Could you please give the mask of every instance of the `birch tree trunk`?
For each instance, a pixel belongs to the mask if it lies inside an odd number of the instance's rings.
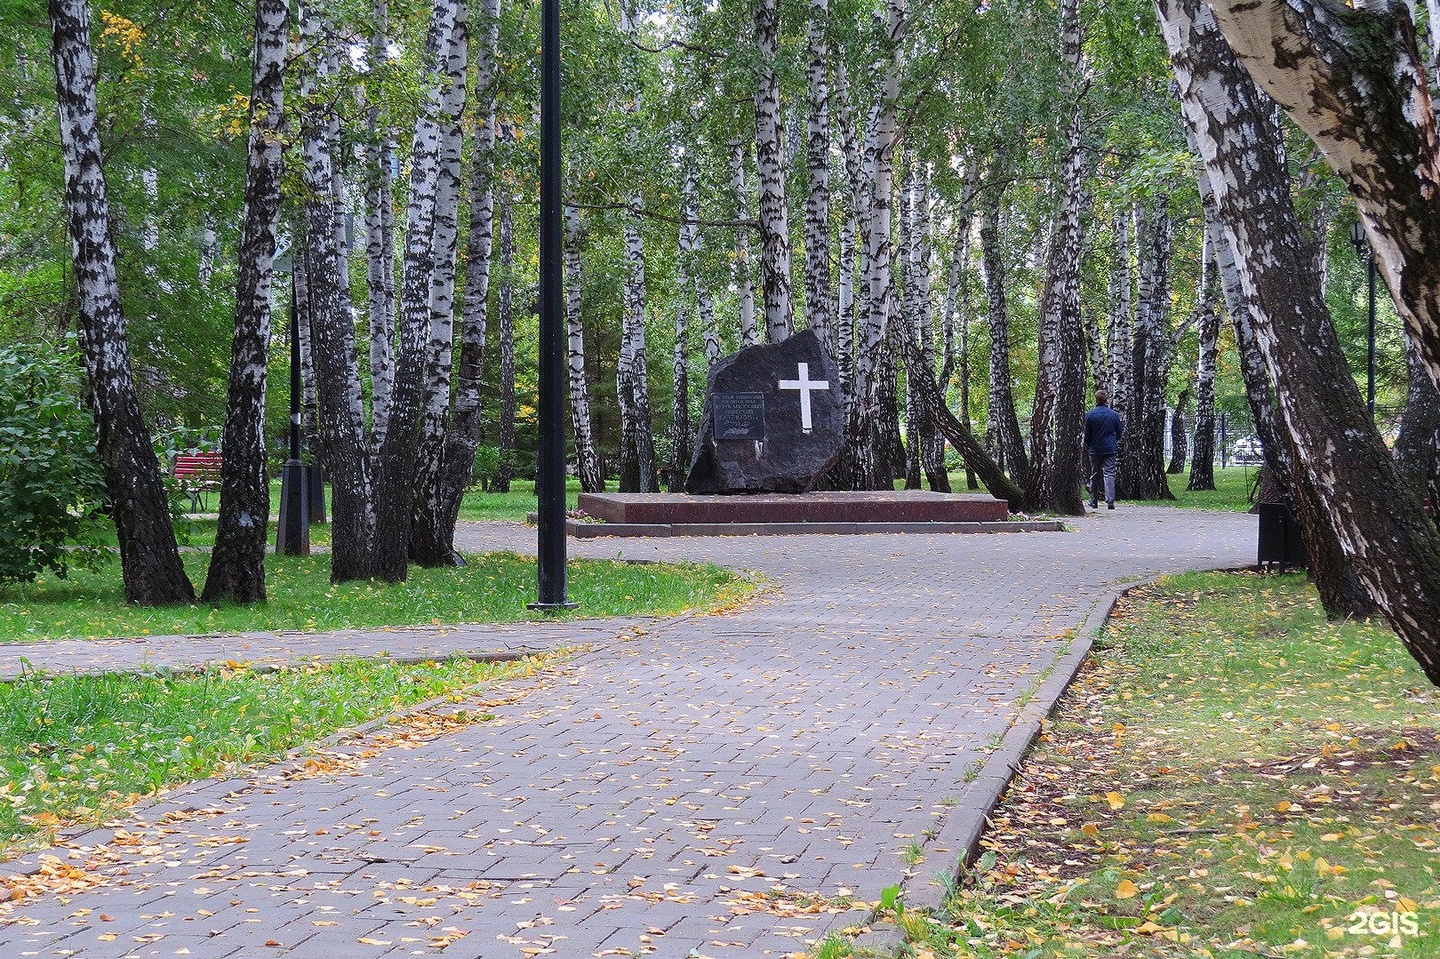
[[[467,96],[466,75],[468,59],[468,7],[462,3],[457,10],[444,65],[444,75],[449,84],[442,88],[431,258],[427,308],[428,318],[425,351],[425,374],[419,443],[416,454],[413,503],[407,539],[409,556],[428,565],[463,563],[453,549],[454,520],[445,487],[445,460],[449,443],[452,394],[452,370],[455,351],[455,311],[457,260],[459,240],[463,142],[462,121]]]
[[[760,341],[755,312],[753,281],[749,260],[749,236],[747,228],[741,227],[734,231],[735,254],[733,264],[733,281],[736,285],[740,326],[740,343],[742,347],[757,345]],[[735,200],[735,220],[743,221],[749,218],[749,197],[745,167],[746,151],[743,141],[738,139],[731,142],[731,185]]]
[[[625,234],[628,271],[625,284],[622,340],[617,369],[617,392],[621,411],[620,492],[655,492],[655,467],[645,345],[645,314],[646,302],[644,248],[640,225],[640,200],[637,193],[631,200],[631,212],[626,219]]]
[[[435,500],[435,510],[418,511],[411,528],[410,558],[421,566],[461,565],[463,560],[453,547],[454,530],[464,493],[474,479],[475,455],[481,433],[480,393],[486,343],[493,227],[493,194],[491,176],[495,138],[495,79],[498,40],[499,0],[486,0],[477,62],[476,96],[479,120],[475,125],[469,180],[469,216],[461,314],[460,349],[439,477],[422,476],[417,484],[421,501]],[[427,484],[436,485],[433,493]]]
[[[833,332],[835,308],[830,269],[830,199],[829,166],[830,137],[826,31],[828,27],[828,0],[808,0],[809,16],[807,40],[807,101],[806,162],[809,184],[805,214],[805,238],[806,260],[805,280],[806,318],[809,327],[815,331],[824,349],[834,357],[836,351]]]
[[[791,292],[791,254],[786,191],[782,120],[779,101],[779,84],[776,68],[778,49],[779,17],[777,0],[757,0],[755,10],[755,35],[759,66],[755,99],[756,121],[756,161],[759,185],[759,228],[762,250],[762,282],[767,342],[780,342],[793,334],[793,304]]]
[[[895,372],[892,349],[887,348],[889,315],[893,301],[892,259],[893,169],[898,123],[897,114],[904,60],[903,40],[908,28],[908,0],[889,0],[886,33],[889,57],[877,63],[875,72],[880,78],[879,96],[868,131],[865,161],[868,184],[862,239],[863,286],[865,299],[864,335],[857,351],[855,398],[846,432],[857,452],[853,482],[860,489],[892,489],[896,465],[893,439],[898,440],[898,428],[889,429],[890,418],[899,416],[894,410]]]
[[[571,406],[571,416],[579,477],[583,491],[595,493],[604,492],[605,484],[593,438],[589,393],[586,374],[582,304],[582,235],[579,209],[572,205],[565,205],[565,246],[564,250],[568,349],[568,378]]]
[[[506,191],[502,191],[499,201],[500,213],[500,233],[499,272],[497,297],[498,341],[500,353],[500,407],[498,419],[498,456],[490,488],[496,492],[509,492],[513,473],[513,460],[515,453],[515,421],[517,406],[515,387],[515,344],[513,307],[515,246],[513,224],[513,197]]]
[[[74,266],[81,340],[89,384],[88,398],[96,421],[98,449],[119,543],[125,600],[131,604],[151,606],[193,602],[195,593],[181,563],[157,458],[140,410],[132,376],[116,268],[116,253],[111,234],[109,203],[97,119],[95,66],[90,41],[90,15],[87,0],[51,0],[49,9],[65,187],[65,205]]]
[[[1235,333],[1241,369],[1255,432],[1261,441],[1265,464],[1260,477],[1261,501],[1283,501],[1301,521],[1311,576],[1323,606],[1331,618],[1373,616],[1378,610],[1345,554],[1333,525],[1325,521],[1307,521],[1306,517],[1322,517],[1325,507],[1321,491],[1308,471],[1295,468],[1292,438],[1275,410],[1271,378],[1260,340],[1264,309],[1253,289],[1246,288],[1231,240],[1221,222],[1219,202],[1203,165],[1197,180],[1206,218],[1207,239],[1215,251],[1222,289]],[[1273,150],[1267,168],[1287,169],[1278,113],[1239,69],[1234,74],[1247,97],[1251,97],[1261,112],[1256,123],[1263,123]],[[1220,56],[1233,60],[1233,52],[1217,39],[1213,26],[1202,34]],[[1203,154],[1193,125],[1187,125],[1187,139],[1197,157]],[[1319,283],[1312,277],[1304,282],[1315,284],[1307,299],[1320,300]],[[1314,267],[1313,257],[1297,255],[1297,260]],[[1301,233],[1297,222],[1289,226],[1295,237]],[[1290,197],[1288,175],[1283,186],[1286,199]]]
[[[422,99],[413,134],[395,372],[389,422],[375,462],[376,498],[377,575],[388,581],[403,581],[407,575],[418,460],[425,404],[424,395],[432,327],[431,284],[444,255],[436,246],[437,221],[455,215],[456,195],[443,196],[453,209],[440,211],[444,133],[458,123],[457,107],[463,108],[466,14],[464,5],[455,0],[435,0],[426,40]]]
[[[1200,293],[1195,398],[1194,446],[1187,488],[1192,491],[1214,490],[1215,382],[1216,378],[1220,323],[1219,298],[1219,267],[1214,265],[1215,253],[1208,230],[1202,244],[1202,263]]]
[[[931,249],[930,183],[928,177],[917,172],[912,179],[909,285],[913,301],[912,309],[921,359],[934,375],[935,350],[930,271]],[[927,406],[917,400],[912,404],[910,400],[915,394],[907,374],[907,405],[913,405],[914,413],[911,444],[918,448],[919,464],[931,489],[940,492],[951,492],[945,466],[945,439],[939,431]]]
[[[1085,163],[1082,139],[1081,33],[1078,0],[1061,0],[1059,12],[1060,46],[1064,68],[1062,88],[1072,102],[1066,129],[1066,144],[1059,188],[1062,194],[1048,250],[1045,289],[1042,297],[1036,396],[1031,422],[1031,451],[1027,506],[1066,515],[1084,515],[1080,489],[1087,471],[1081,464],[1081,442],[1085,405],[1083,395],[1083,342],[1080,291],[1081,258],[1084,244],[1083,221]]]
[[[239,254],[235,317],[223,439],[219,520],[202,599],[207,602],[252,603],[266,599],[264,562],[270,506],[264,428],[267,350],[271,324],[270,297],[277,224],[281,204],[283,92],[289,21],[288,0],[257,0],[255,10],[246,188]]]
[[[1440,536],[1421,513],[1418,497],[1405,485],[1368,415],[1318,295],[1318,283],[1295,283],[1307,267],[1274,129],[1263,122],[1264,109],[1255,90],[1206,9],[1192,0],[1166,0],[1159,8],[1182,96],[1185,119],[1196,135],[1246,292],[1254,295],[1260,346],[1274,382],[1281,418],[1288,428],[1297,466],[1313,481],[1322,509],[1311,511],[1301,504],[1301,524],[1326,524],[1333,530],[1362,583],[1432,683],[1440,684]],[[1234,188],[1239,170],[1245,171],[1244,190]],[[1224,136],[1215,120],[1218,115],[1229,120]]]
[[[1171,411],[1169,427],[1171,446],[1171,458],[1166,470],[1167,475],[1178,475],[1184,472],[1189,455],[1188,434],[1185,419],[1185,412],[1191,398],[1191,391],[1188,387],[1181,390]]]
[[[367,109],[365,153],[366,265],[371,393],[371,442],[376,445],[383,444],[394,380],[395,310],[394,180],[392,170],[395,157],[395,144],[389,128],[381,128],[379,106],[372,105]],[[373,63],[381,63],[388,55],[388,0],[376,0],[373,7],[374,31],[368,54]]]
[[[1338,0],[1216,0],[1212,7],[1214,18],[1245,68],[1316,144],[1354,197],[1380,270],[1410,336],[1416,343],[1433,379],[1440,381],[1440,137],[1414,23],[1405,3],[1381,0],[1353,7]]]
[[[833,329],[833,356],[840,371],[841,393],[848,408],[853,399],[855,320],[855,280],[857,223],[853,210],[842,220],[839,235],[839,263],[837,273],[836,313]]]
[[[988,302],[988,323],[990,332],[989,419],[987,446],[996,460],[1020,487],[1028,488],[1029,471],[1013,397],[1009,324],[1004,263],[999,243],[999,184],[991,184],[983,200],[980,235]]]
[[[672,354],[672,412],[669,436],[671,452],[669,488],[671,492],[681,492],[691,456],[691,428],[689,415],[688,362],[692,295],[698,290],[696,256],[699,238],[697,185],[694,164],[687,160],[683,177],[681,219],[678,242],[677,283],[674,312],[674,340]]]
[[[1113,217],[1111,233],[1113,249],[1108,288],[1107,359],[1108,380],[1097,380],[1096,388],[1108,388],[1113,409],[1123,410],[1128,408],[1133,377],[1132,362],[1133,317],[1132,288],[1133,279],[1131,254],[1133,211],[1127,208]]]
[[[333,165],[325,100],[321,97],[315,69],[303,72],[300,92],[303,109],[301,139],[305,193],[305,311],[317,402],[318,431],[326,470],[332,486],[332,583],[371,578],[376,574],[376,522],[371,458],[365,443],[363,411],[354,330],[347,302],[342,297],[339,275],[344,267],[334,232]],[[299,31],[302,47],[318,50],[327,27],[313,3],[299,6]]]
[[[1135,318],[1131,348],[1132,385],[1125,415],[1126,432],[1117,466],[1117,497],[1128,499],[1150,500],[1175,498],[1168,487],[1164,464],[1165,396],[1170,337],[1170,288],[1169,271],[1173,242],[1168,195],[1156,196],[1151,213],[1142,220],[1142,229],[1138,231],[1141,254],[1139,265],[1139,302]]]

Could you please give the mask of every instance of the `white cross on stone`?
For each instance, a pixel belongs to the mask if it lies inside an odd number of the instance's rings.
[[[803,431],[809,433],[812,429],[811,391],[826,390],[830,388],[827,380],[817,380],[813,381],[809,379],[808,362],[798,362],[798,380],[778,380],[778,387],[783,390],[798,390],[800,395],[801,418]]]

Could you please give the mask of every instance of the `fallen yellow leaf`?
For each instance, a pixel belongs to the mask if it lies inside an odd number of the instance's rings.
[[[1139,892],[1137,887],[1130,879],[1126,879],[1117,884],[1115,895],[1117,899],[1122,900],[1132,898]]]

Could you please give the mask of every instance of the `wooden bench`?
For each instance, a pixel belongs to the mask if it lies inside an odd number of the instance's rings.
[[[199,512],[204,502],[203,497],[206,492],[221,489],[221,470],[223,459],[221,453],[182,453],[176,455],[172,467],[172,474],[175,478],[180,489],[191,498],[191,512]]]

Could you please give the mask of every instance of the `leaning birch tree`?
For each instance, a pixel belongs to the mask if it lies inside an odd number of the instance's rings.
[[[193,602],[194,590],[181,563],[158,461],[141,413],[132,373],[121,301],[97,111],[95,63],[90,41],[90,14],[87,0],[50,0],[49,14],[65,183],[65,206],[74,268],[81,340],[89,382],[88,400],[95,418],[99,454],[119,543],[125,599],[128,603],[151,606]]]
[[[1278,408],[1295,453],[1295,463],[1313,482],[1321,509],[1301,509],[1302,524],[1325,523],[1333,530],[1359,578],[1431,682],[1440,686],[1440,537],[1421,511],[1417,495],[1405,484],[1372,423],[1346,365],[1316,283],[1296,283],[1293,279],[1314,266],[1300,237],[1275,127],[1266,123],[1266,105],[1201,0],[1158,0],[1157,6],[1179,86],[1184,116],[1204,159],[1227,242],[1231,243],[1242,283],[1255,302],[1259,344],[1274,383]]]

